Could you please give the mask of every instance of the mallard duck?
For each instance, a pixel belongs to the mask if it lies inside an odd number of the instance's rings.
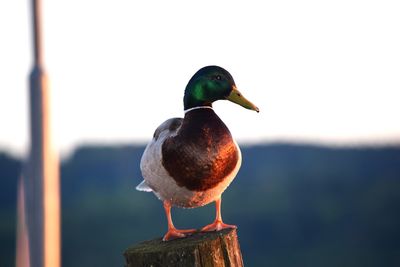
[[[218,100],[228,100],[240,105],[245,108],[259,112],[258,108],[244,97],[238,90],[230,73],[221,67],[215,66],[207,66],[197,71],[187,84],[184,95],[184,118],[171,118],[162,123],[155,131],[152,139],[145,149],[140,162],[140,167],[144,180],[135,188],[140,191],[153,192],[163,203],[168,223],[168,232],[163,236],[164,241],[184,237],[197,231],[193,229],[185,230],[176,230],[171,217],[171,207],[196,208],[214,202],[216,203],[216,217],[214,222],[202,228],[201,231],[217,231],[227,228],[236,228],[236,226],[223,223],[221,213],[221,195],[235,177],[241,165],[241,151],[227,127],[214,111],[211,104]]]

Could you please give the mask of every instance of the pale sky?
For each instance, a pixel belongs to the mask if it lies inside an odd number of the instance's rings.
[[[315,142],[332,144],[387,143],[400,142],[400,1],[359,1],[355,0],[317,1],[196,1],[68,0],[43,0],[45,63],[51,86],[53,137],[56,149],[64,153],[83,143],[134,143],[148,141],[158,125],[166,119],[183,115],[182,97],[185,86],[192,75],[201,67],[213,64],[226,68],[233,76],[240,91],[262,111],[258,114],[226,101],[215,103],[215,110],[228,126],[234,136],[241,143],[278,140]],[[27,0],[1,0],[0,5],[0,149],[22,154],[28,150],[28,76],[32,63],[29,5]]]

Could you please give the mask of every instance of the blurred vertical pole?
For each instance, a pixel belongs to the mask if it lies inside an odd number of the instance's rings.
[[[29,254],[28,235],[26,223],[26,216],[25,211],[26,213],[25,202],[25,192],[23,178],[21,175],[19,178],[18,184],[17,205],[17,226],[16,249],[16,267],[30,267],[29,258],[30,258]]]
[[[25,194],[25,211],[29,245],[30,267],[59,267],[61,255],[60,250],[60,200],[59,177],[59,167],[58,160],[52,150],[51,146],[49,92],[47,85],[47,79],[43,67],[42,41],[41,34],[41,0],[32,0],[33,44],[34,55],[33,68],[30,75],[30,87],[29,91],[30,107],[30,150],[28,160],[24,168],[23,175]]]

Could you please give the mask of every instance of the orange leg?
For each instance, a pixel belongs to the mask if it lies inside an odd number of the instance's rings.
[[[215,201],[216,207],[216,217],[213,223],[206,226],[201,229],[201,231],[217,231],[228,228],[232,228],[236,229],[237,228],[235,225],[231,225],[223,223],[221,213],[221,198],[219,198]]]
[[[164,235],[163,240],[163,241],[167,241],[178,238],[182,238],[195,232],[196,232],[196,229],[180,230],[176,229],[174,225],[173,224],[171,214],[171,205],[169,201],[164,201],[163,203],[168,222],[168,230],[166,234]]]

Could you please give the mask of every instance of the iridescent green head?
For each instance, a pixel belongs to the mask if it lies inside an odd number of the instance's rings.
[[[258,108],[244,97],[237,89],[234,81],[229,72],[222,68],[217,66],[208,66],[197,71],[186,86],[184,98],[184,109],[186,110],[194,107],[203,106],[212,106],[212,103],[218,100],[228,100],[247,108],[259,112]]]

